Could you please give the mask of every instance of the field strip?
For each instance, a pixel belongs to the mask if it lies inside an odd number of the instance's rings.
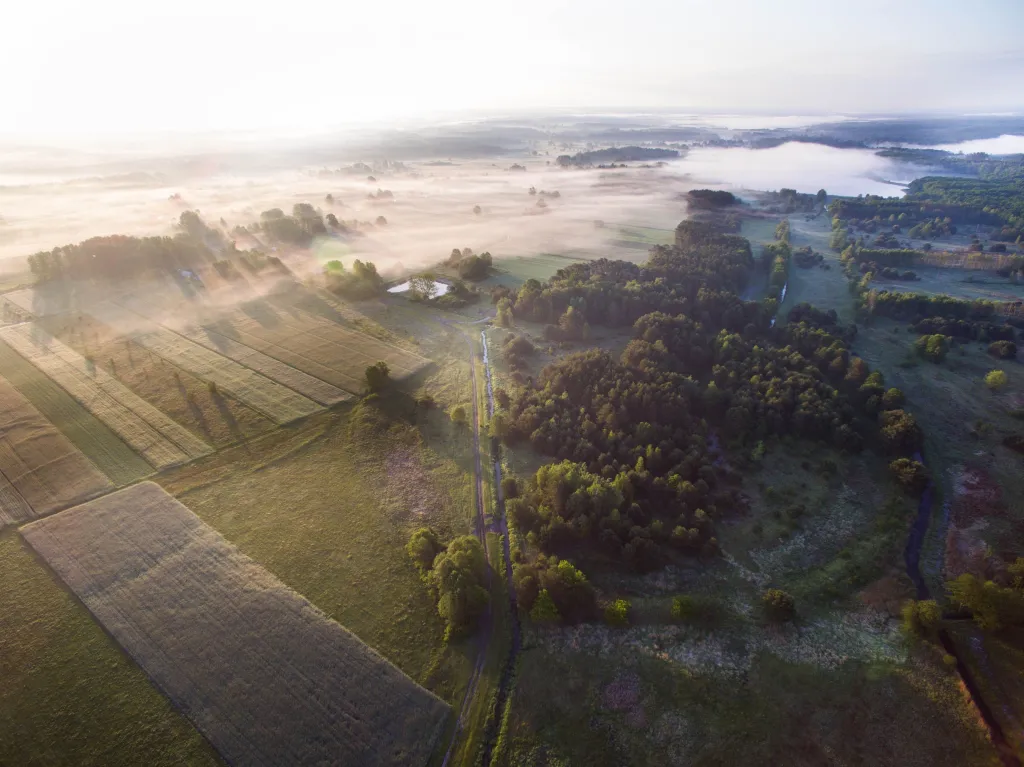
[[[176,424],[113,378],[97,370],[86,360],[32,322],[0,329],[0,338],[53,379],[158,470],[191,461],[193,456],[149,422],[168,428],[171,434],[184,441],[199,455],[210,453],[210,448]]]
[[[411,680],[358,639],[237,550],[159,486],[148,481],[25,526],[21,534],[164,693],[190,719],[229,764],[244,767],[251,765],[426,765],[450,711],[447,705]]]
[[[33,517],[33,510],[4,475],[0,474],[0,528],[26,521]]]
[[[226,357],[181,336],[115,304],[105,302],[90,308],[89,313],[96,318],[160,357],[204,380],[212,382],[218,387],[279,424],[283,424],[321,410],[321,406],[313,401]]]
[[[189,326],[176,331],[180,335],[217,353],[225,356],[325,406],[329,406],[351,399],[351,395],[332,385],[247,345],[210,330],[195,326]],[[154,321],[148,312],[135,301],[121,301],[124,307]]]
[[[23,522],[86,500],[113,489],[113,484],[23,396],[7,381],[0,377],[0,526],[14,522]]]
[[[0,373],[51,423],[98,468],[118,486],[128,484],[153,473],[153,467],[134,451],[106,425],[48,376],[5,343],[0,340]]]

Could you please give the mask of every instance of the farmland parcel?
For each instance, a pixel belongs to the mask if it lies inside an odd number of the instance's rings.
[[[281,308],[262,300],[223,315],[215,321],[204,323],[202,328],[183,331],[189,338],[216,349],[228,339],[259,351],[309,375],[352,393],[361,393],[365,388],[364,369],[380,360],[386,362],[393,378],[400,379],[417,372],[430,363],[426,358],[361,332],[352,330],[294,306]]]
[[[211,449],[203,442],[90,362],[32,322],[0,329],[0,337],[23,356],[50,376],[156,468],[160,469],[183,463],[210,453]]]
[[[312,764],[407,765],[426,763],[448,712],[448,707],[246,557],[156,484],[143,483],[24,527],[25,539],[85,603],[92,613],[232,765],[289,765]]]
[[[112,483],[8,382],[0,377],[0,526],[24,521],[88,499],[113,488]]]
[[[90,314],[163,359],[217,386],[277,423],[284,424],[323,409],[315,402],[222,355],[155,324],[138,315],[112,303],[106,302],[90,308]]]
[[[240,342],[194,325],[177,330],[181,335],[215,352],[225,356],[323,405],[330,406],[349,399],[350,395],[330,384],[312,376]],[[123,300],[122,304],[130,310],[150,319],[154,319],[146,305],[141,300]]]
[[[0,373],[48,420],[55,426],[105,474],[118,486],[128,484],[152,473],[153,468],[106,426],[55,382],[6,344],[0,341]]]

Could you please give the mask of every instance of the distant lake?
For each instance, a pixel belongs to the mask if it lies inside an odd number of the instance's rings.
[[[700,183],[719,184],[739,190],[777,190],[781,188],[795,188],[798,192],[813,193],[823,188],[830,194],[849,196],[868,194],[887,196],[903,196],[903,187],[914,178],[925,174],[921,168],[898,163],[876,155],[873,150],[853,149],[839,149],[812,143],[790,142],[771,149],[726,148],[694,148],[681,160],[673,164],[674,169],[691,175]]]
[[[938,145],[932,148],[940,149],[952,152],[970,154],[968,153],[984,152],[990,154],[1011,154],[1024,153],[1024,135],[1004,134],[996,138],[972,140],[953,144]]]

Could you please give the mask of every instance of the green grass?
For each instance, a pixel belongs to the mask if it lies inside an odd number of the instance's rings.
[[[905,666],[851,663],[831,672],[761,654],[743,680],[689,674],[676,666],[655,659],[608,658],[596,663],[591,655],[551,654],[540,648],[524,650],[506,738],[507,750],[498,765],[709,765],[748,764],[995,765],[999,763],[980,726],[964,703],[954,677],[931,661]],[[609,706],[608,684],[627,681],[636,693],[628,700]]]
[[[117,485],[125,485],[153,473],[152,467],[131,449],[106,426],[69,395],[66,391],[4,343],[0,342],[0,372],[52,423],[103,472]]]
[[[892,281],[881,279],[873,281],[872,286],[880,290],[919,293],[931,295],[946,295],[965,300],[988,300],[998,302],[1012,302],[1024,299],[1024,284],[1015,284],[1008,278],[1000,277],[995,271],[982,271],[953,268],[939,268],[920,266],[909,267],[919,277],[916,281]]]
[[[150,683],[141,670],[111,641],[78,601],[65,591],[14,531],[0,535],[0,680],[0,765],[94,765],[101,767],[120,765],[220,765],[220,760],[206,742]]]

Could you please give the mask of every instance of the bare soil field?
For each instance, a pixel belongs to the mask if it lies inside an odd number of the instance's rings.
[[[156,683],[187,714],[231,765],[342,763],[366,765],[425,765],[448,714],[447,706],[240,552],[156,484],[142,483],[24,527],[22,534]]]
[[[49,421],[118,486],[133,482],[152,473],[152,467],[112,431],[50,378],[6,344],[0,341],[0,373]]]
[[[38,321],[39,325],[83,356],[94,359],[97,368],[101,367],[150,404],[215,447],[249,439],[274,427],[275,423],[225,392],[211,390],[207,383],[119,335],[107,326],[84,314],[48,317]]]
[[[158,356],[227,392],[280,425],[311,414],[323,408],[311,400],[229,359],[164,328],[149,323],[141,317],[109,302],[90,307],[89,314]]]
[[[33,323],[28,323],[0,329],[0,337],[18,352],[52,378],[158,470],[210,454],[211,448],[95,365]]]
[[[0,486],[0,526],[24,521],[88,499],[113,488],[113,484],[12,386],[0,377]]]

